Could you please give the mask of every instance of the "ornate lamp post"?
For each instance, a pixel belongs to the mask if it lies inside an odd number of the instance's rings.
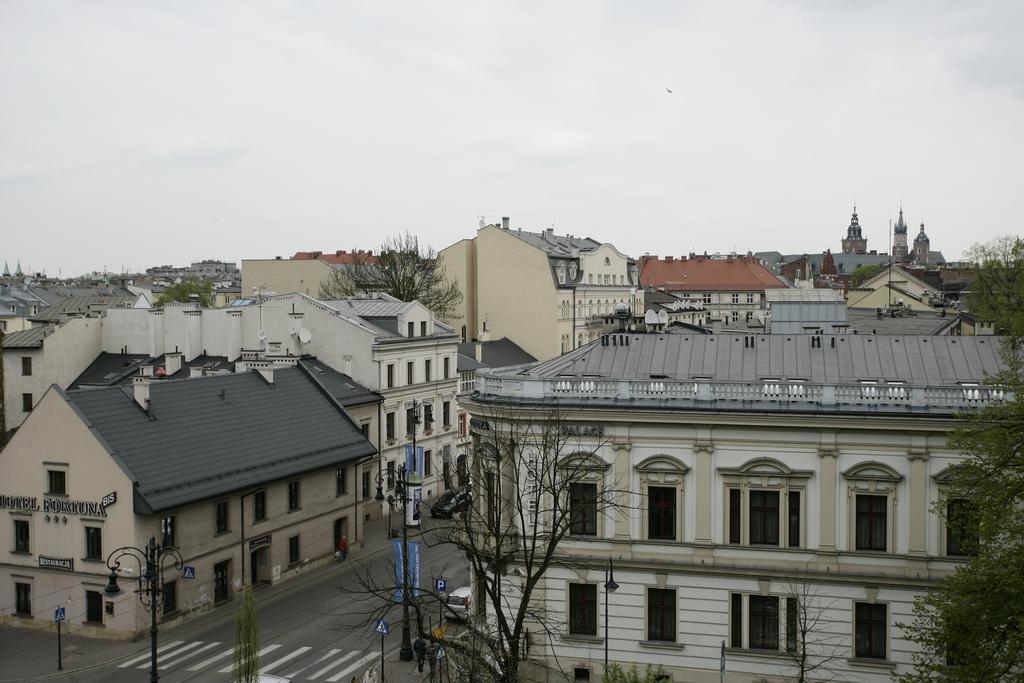
[[[605,602],[604,619],[605,623],[604,644],[604,667],[603,676],[607,676],[608,666],[609,640],[609,615],[608,600],[609,594],[618,589],[618,584],[614,581],[613,572],[613,564],[611,559],[609,559],[605,574],[605,580],[604,584],[605,592]]]
[[[141,604],[151,615],[150,637],[151,645],[150,682],[154,683],[158,682],[157,663],[157,612],[163,604],[163,574],[165,569],[170,566],[180,571],[183,567],[183,560],[177,549],[172,546],[161,546],[156,543],[155,537],[151,537],[146,547],[142,549],[131,546],[120,547],[111,552],[106,563],[111,572],[104,593],[109,596],[115,596],[121,592],[118,582],[117,572],[124,557],[134,561],[139,570],[138,587],[135,591]]]
[[[401,464],[395,474],[395,495],[389,495],[385,498],[383,492],[384,472],[377,474],[377,493],[375,497],[378,501],[386,501],[389,506],[389,532],[391,515],[394,508],[401,504],[402,512],[402,549],[401,586],[403,618],[402,627],[402,641],[399,655],[400,661],[411,661],[414,657],[411,641],[409,609],[409,602],[411,590],[408,584],[408,538],[407,509],[409,501],[408,491],[410,480],[405,465]]]

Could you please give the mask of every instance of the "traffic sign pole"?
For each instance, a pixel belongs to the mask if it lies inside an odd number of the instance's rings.
[[[438,628],[440,629],[443,625],[443,619],[444,599],[440,596],[446,592],[446,582],[443,577],[439,577],[435,583],[435,588],[438,594],[439,604],[439,619]]]
[[[57,620],[57,633],[58,655],[58,671],[62,670],[62,655],[61,632],[61,622]]]
[[[381,631],[381,679],[382,683],[385,681],[385,632]]]

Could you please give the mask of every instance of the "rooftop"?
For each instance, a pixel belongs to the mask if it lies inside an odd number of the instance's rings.
[[[2,348],[41,348],[45,337],[52,332],[55,326],[51,325],[42,325],[4,335],[2,342]]]
[[[661,260],[656,256],[645,256],[640,258],[640,281],[643,286],[661,288],[672,291],[760,291],[772,288],[786,288],[785,284],[776,277],[753,257],[743,256],[723,258],[698,257],[677,259],[670,257]]]
[[[137,509],[141,512],[155,512],[349,461],[377,452],[336,401],[324,392],[301,367],[275,369],[273,385],[254,372],[155,382],[150,384],[150,408],[147,414],[135,401],[130,386],[63,392],[67,400],[99,438],[137,486]]]

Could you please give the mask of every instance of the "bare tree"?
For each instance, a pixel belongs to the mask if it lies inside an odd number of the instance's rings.
[[[537,680],[547,670],[562,671],[550,645],[566,632],[565,612],[547,610],[545,577],[550,569],[563,565],[559,545],[575,536],[594,536],[622,510],[625,497],[612,477],[610,466],[601,456],[608,442],[600,431],[565,420],[556,410],[518,411],[513,414],[495,410],[474,421],[475,447],[471,464],[472,504],[449,519],[432,522],[433,529],[419,538],[426,543],[453,543],[466,554],[473,592],[467,626],[431,631],[428,626],[439,611],[454,615],[439,595],[427,592],[411,600],[415,632],[445,650],[449,674],[454,680],[510,682]],[[401,589],[393,585],[382,585],[366,570],[351,588],[377,605],[366,620],[378,617],[400,602]]]
[[[833,667],[835,663],[846,659],[848,647],[842,637],[832,629],[836,625],[828,616],[834,601],[826,602],[820,595],[817,586],[812,582],[810,572],[803,570],[786,582],[787,603],[784,628],[786,635],[785,653],[795,668],[798,683],[836,680],[840,675]]]
[[[416,237],[407,232],[403,235],[388,238],[384,241],[377,255],[359,252],[354,254],[354,263],[336,268],[321,286],[319,295],[322,300],[341,299],[382,292],[404,301],[417,300],[439,316],[448,316],[464,297],[457,282],[447,278],[445,269],[431,246],[422,247]]]

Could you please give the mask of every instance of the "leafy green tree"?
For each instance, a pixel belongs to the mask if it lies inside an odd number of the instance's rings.
[[[610,663],[608,670],[602,679],[603,683],[658,683],[664,672],[660,666],[656,668],[649,664],[645,668],[642,673],[638,670],[635,665],[628,671],[616,663]]]
[[[356,254],[354,263],[334,270],[329,278],[321,286],[319,294],[321,299],[341,299],[382,292],[404,301],[417,300],[436,314],[444,318],[464,299],[458,283],[447,278],[445,269],[432,247],[421,247],[417,237],[407,233],[386,239],[377,255]]]
[[[913,623],[903,626],[906,636],[921,647],[913,672],[900,677],[903,683],[940,683],[966,681],[1019,681],[1024,671],[1024,337],[1024,246],[1019,238],[1003,238],[973,249],[979,271],[972,287],[971,305],[979,319],[994,321],[997,330],[1007,334],[1000,349],[1004,370],[986,380],[994,400],[980,411],[965,415],[947,442],[966,457],[955,469],[937,513],[946,516],[946,523],[969,554],[969,560],[931,592],[915,602]]]
[[[207,307],[211,305],[212,297],[212,283],[198,278],[194,276],[190,276],[181,282],[166,288],[164,292],[158,298],[154,305],[160,306],[174,301],[187,303],[191,301],[192,294],[198,295],[198,301],[201,306]]]
[[[256,683],[259,678],[259,640],[256,605],[254,593],[251,585],[246,584],[244,591],[243,599],[235,618],[235,622],[233,662],[234,677],[235,683]]]
[[[850,277],[851,286],[856,287],[865,281],[878,274],[883,270],[883,266],[879,264],[861,266],[854,270]]]
[[[970,286],[969,309],[979,321],[995,323],[995,333],[1019,338],[1024,336],[1024,241],[1020,237],[1003,236],[984,244],[976,244],[967,251],[966,259],[976,264],[975,276]]]

